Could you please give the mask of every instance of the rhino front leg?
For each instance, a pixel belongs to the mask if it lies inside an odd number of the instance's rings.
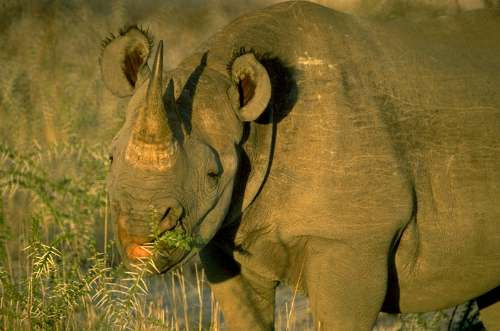
[[[311,239],[308,246],[307,255],[304,264],[304,277],[306,288],[311,304],[315,327],[318,330],[353,330],[360,331],[372,329],[384,300],[387,286],[387,260],[381,251],[377,253],[377,249],[370,250],[366,249],[361,250],[341,242],[322,239]]]
[[[227,330],[274,330],[274,318],[275,290],[278,282],[266,280],[240,267],[238,263],[213,244],[208,244],[200,253],[200,257],[212,290],[222,309]]]

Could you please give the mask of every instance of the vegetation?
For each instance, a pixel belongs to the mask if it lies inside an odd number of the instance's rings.
[[[104,178],[107,167],[105,153],[99,147],[65,146],[43,152],[38,149],[21,155],[5,145],[0,145],[0,184],[3,189],[0,204],[0,306],[1,330],[79,330],[83,328],[91,330],[112,330],[116,329],[145,330],[210,329],[217,330],[220,326],[220,314],[218,307],[205,286],[202,272],[196,266],[193,281],[185,277],[182,270],[163,276],[157,282],[147,278],[147,268],[138,268],[134,271],[126,271],[119,264],[107,222],[107,203]],[[64,169],[64,164],[78,159],[76,172],[71,177],[64,171],[57,172],[57,168]],[[169,238],[177,244],[182,245],[180,238]],[[191,300],[194,293],[198,300]]]

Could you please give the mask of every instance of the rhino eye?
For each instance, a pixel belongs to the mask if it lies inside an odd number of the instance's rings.
[[[108,158],[111,165],[113,162],[113,155],[109,155],[109,156]]]
[[[210,182],[211,186],[215,186],[218,182],[220,178],[222,171],[221,171],[218,169],[213,169],[207,172],[208,181]]]
[[[218,185],[219,180],[220,176],[217,172],[213,171],[209,171],[207,174],[207,182],[210,188],[213,189],[217,187]]]
[[[223,169],[219,159],[215,151],[212,151],[211,156],[210,154],[207,158],[207,162],[205,170],[206,172],[207,178],[212,184],[216,184],[221,176],[223,172]]]
[[[220,176],[221,175],[217,172],[215,171],[211,171],[207,173],[207,176],[212,179],[218,179]]]

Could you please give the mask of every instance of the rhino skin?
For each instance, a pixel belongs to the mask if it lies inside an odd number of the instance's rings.
[[[130,98],[125,123],[112,143],[109,192],[124,262],[131,267],[141,257],[151,258],[161,273],[185,262],[196,251],[165,245],[155,250],[149,249],[160,236],[174,232],[197,238],[205,244],[199,253],[212,288],[221,305],[227,328],[235,330],[273,330],[275,288],[281,282],[300,289],[309,297],[316,329],[327,330],[370,330],[380,312],[417,312],[438,310],[478,298],[483,320],[489,330],[500,330],[499,286],[500,276],[500,19],[499,11],[471,11],[451,17],[422,17],[417,20],[359,18],[307,2],[286,2],[240,17],[220,31],[174,69],[163,73],[163,45],[160,41],[151,69],[147,64],[152,48],[150,35],[132,26],[105,42],[100,64],[105,85],[116,95]]]

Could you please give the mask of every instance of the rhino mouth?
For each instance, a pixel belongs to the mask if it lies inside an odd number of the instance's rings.
[[[146,235],[136,235],[130,234],[127,230],[127,217],[119,215],[117,223],[117,229],[122,256],[124,264],[129,268],[146,267],[157,273],[162,273],[170,269],[179,263],[189,252],[189,240],[184,238],[190,238],[190,235],[184,224],[184,217],[177,218],[174,223],[164,216],[152,234]]]
[[[180,221],[173,227],[165,228],[160,226],[155,232],[155,234],[150,236],[144,240],[133,240],[122,244],[125,249],[126,257],[131,260],[152,257],[156,254],[164,255],[166,254],[158,250],[161,248],[175,248],[173,247],[167,247],[167,245],[162,244],[163,238],[167,238],[170,234],[175,233],[182,236],[187,234],[187,232]]]

